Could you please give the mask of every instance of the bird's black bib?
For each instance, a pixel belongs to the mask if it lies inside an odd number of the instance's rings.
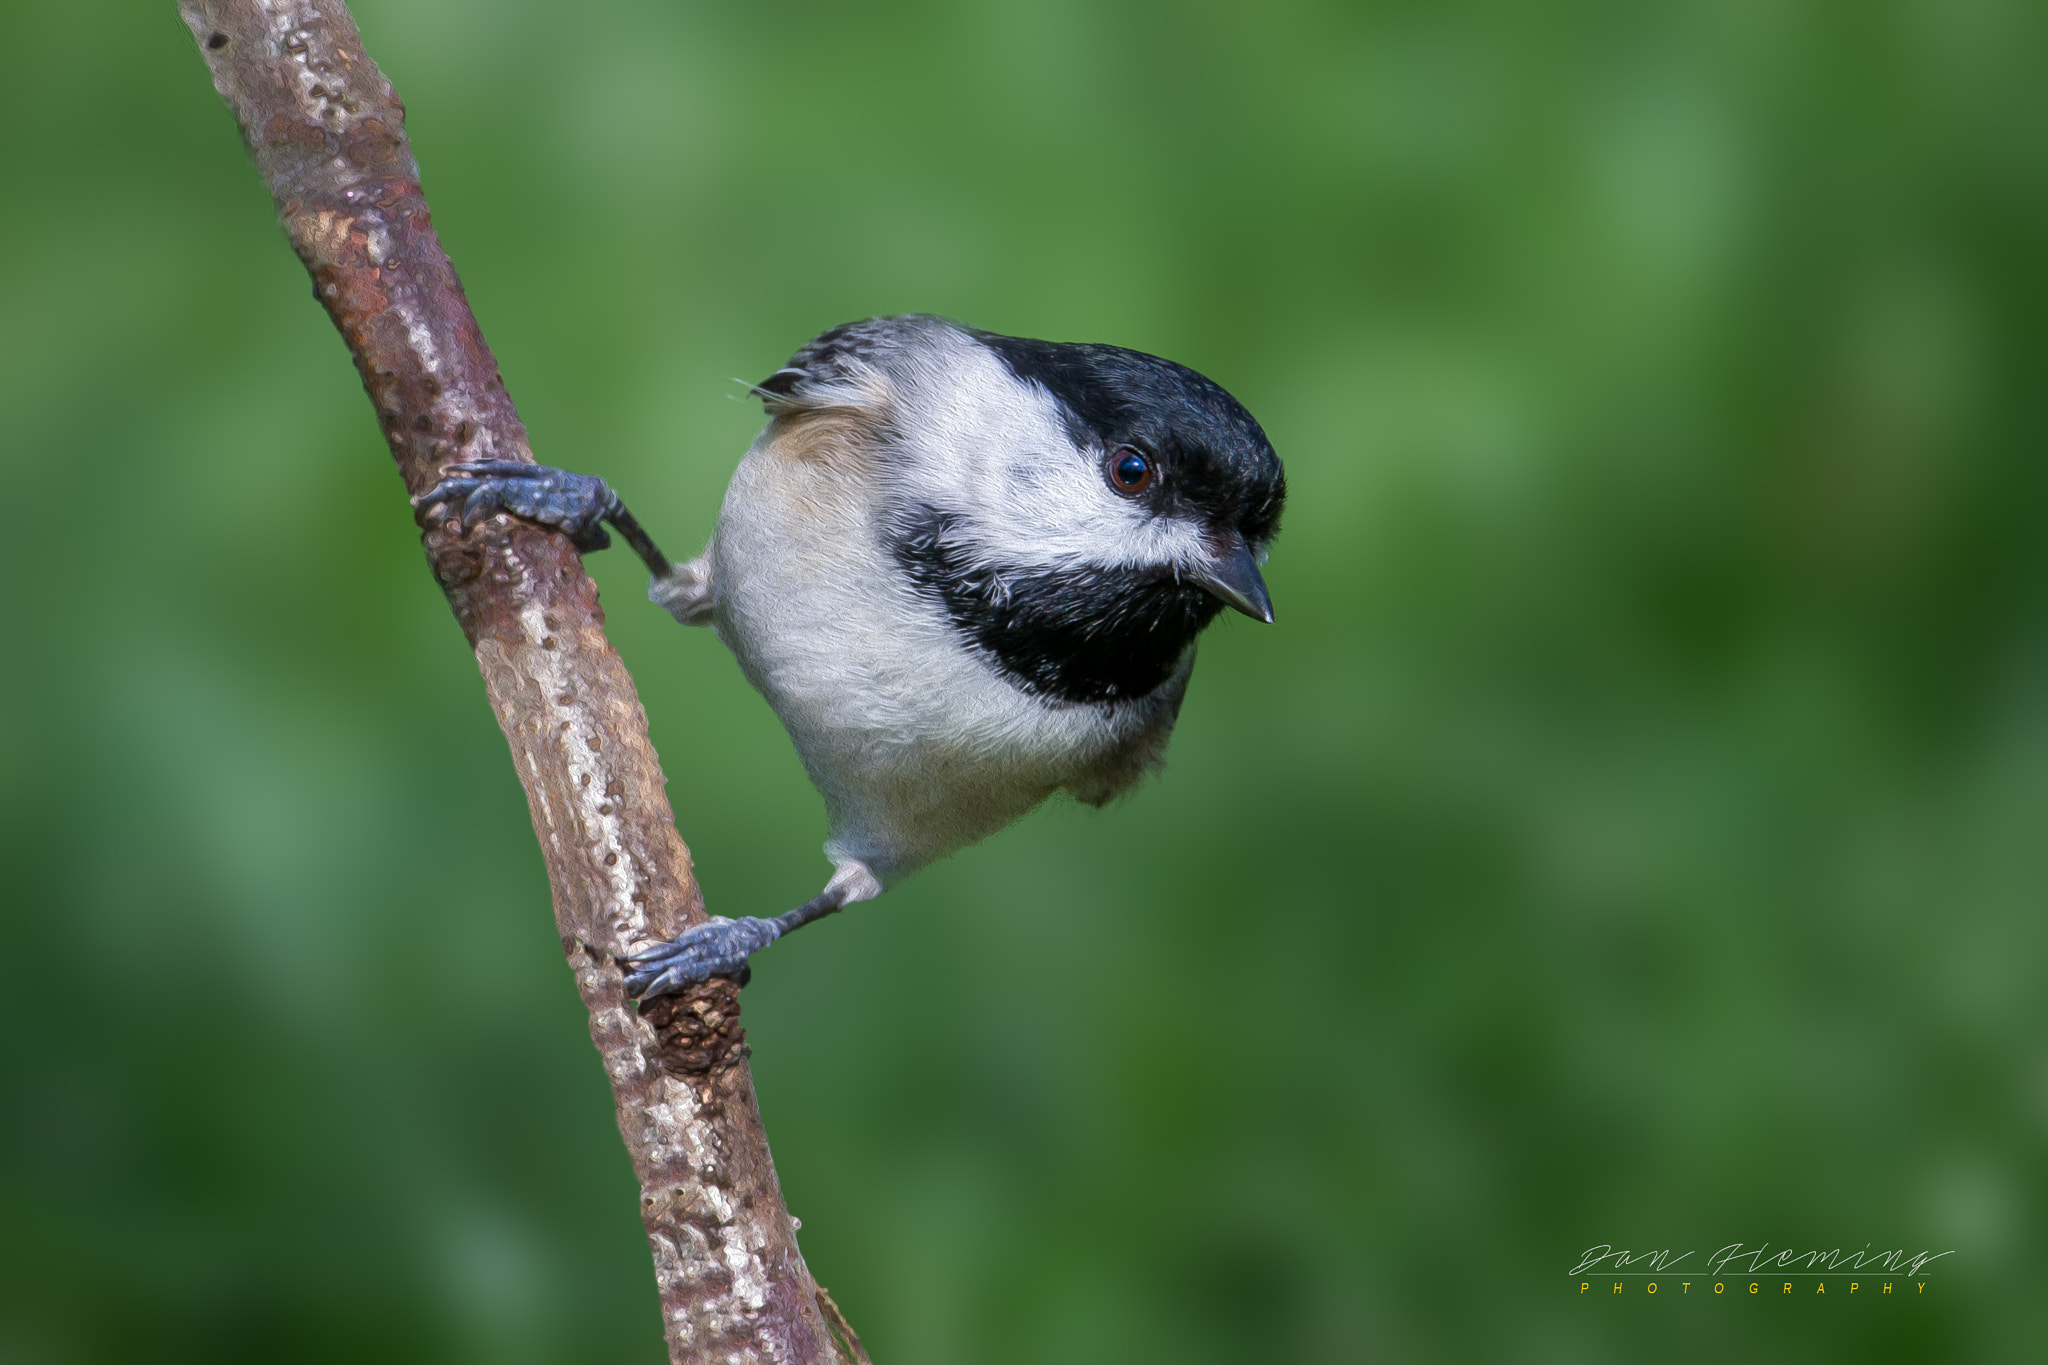
[[[1164,683],[1198,633],[1219,613],[1222,604],[1201,588],[1176,582],[1169,570],[1086,567],[1057,571],[996,566],[980,561],[958,537],[959,518],[923,505],[899,519],[890,537],[890,548],[917,587],[941,603],[955,627],[1014,684],[1026,692],[1068,702],[1100,704],[1145,696]]]

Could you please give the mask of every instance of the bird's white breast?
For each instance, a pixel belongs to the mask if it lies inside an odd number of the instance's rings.
[[[906,446],[899,412],[894,445],[877,439],[871,423],[890,417],[872,410],[825,409],[778,416],[750,449],[729,486],[712,549],[718,634],[779,715],[826,804],[831,823],[828,856],[859,858],[887,883],[996,830],[1063,786],[1088,800],[1108,799],[1157,759],[1176,711],[1193,652],[1170,683],[1144,699],[1111,705],[1050,703],[1019,689],[962,639],[938,603],[918,592],[885,544],[884,519],[900,485],[878,459],[919,461],[935,452]]]

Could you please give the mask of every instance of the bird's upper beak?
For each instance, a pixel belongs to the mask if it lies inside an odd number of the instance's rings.
[[[1270,624],[1274,619],[1271,601],[1252,552],[1242,537],[1233,530],[1221,548],[1213,549],[1209,558],[1188,570],[1188,576],[1201,587],[1229,606],[1259,621]]]

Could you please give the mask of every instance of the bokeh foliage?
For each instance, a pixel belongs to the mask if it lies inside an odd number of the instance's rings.
[[[890,1365],[1264,1361],[2015,1360],[2039,1352],[2048,1111],[2048,388],[2048,12],[2026,0],[1803,0],[703,5],[695,0],[360,0],[370,49],[401,90],[442,231],[545,460],[609,475],[674,552],[694,551],[759,415],[737,391],[825,325],[876,312],[932,310],[1012,333],[1123,342],[1203,368],[1259,413],[1288,464],[1294,501],[1269,571],[1281,623],[1211,633],[1166,777],[1103,815],[1058,808],[763,956],[747,1008],[765,1114],[813,1267]],[[0,805],[8,909],[0,982],[0,1361],[655,1361],[660,1337],[626,1163],[555,941],[521,795],[361,394],[169,3],[9,3],[0,12],[7,210],[0,223],[0,408],[8,502]],[[778,912],[816,888],[822,816],[776,724],[711,637],[669,624],[622,553],[595,562],[714,910]],[[1957,1249],[1921,1297],[1579,1297],[1564,1272],[1590,1244],[1710,1249],[1732,1242]]]

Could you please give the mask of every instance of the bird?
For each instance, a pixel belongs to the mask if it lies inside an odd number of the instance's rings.
[[[456,515],[465,529],[498,512],[556,527],[586,554],[610,545],[606,524],[620,533],[651,571],[649,597],[684,625],[711,626],[782,722],[827,811],[831,876],[817,896],[779,917],[718,917],[623,956],[626,992],[643,1002],[717,976],[747,984],[752,955],[794,929],[879,895],[905,877],[1002,829],[1058,792],[1101,807],[1160,766],[1194,667],[1196,637],[1227,607],[1270,625],[1274,609],[1259,567],[1277,533],[1286,490],[1283,466],[1257,420],[1222,387],[1187,366],[1122,346],[1013,338],[922,313],[852,321],[819,334],[752,389],[768,421],[735,470],[706,550],[688,563],[671,563],[602,478],[519,461],[462,461],[416,501],[422,521]]]

